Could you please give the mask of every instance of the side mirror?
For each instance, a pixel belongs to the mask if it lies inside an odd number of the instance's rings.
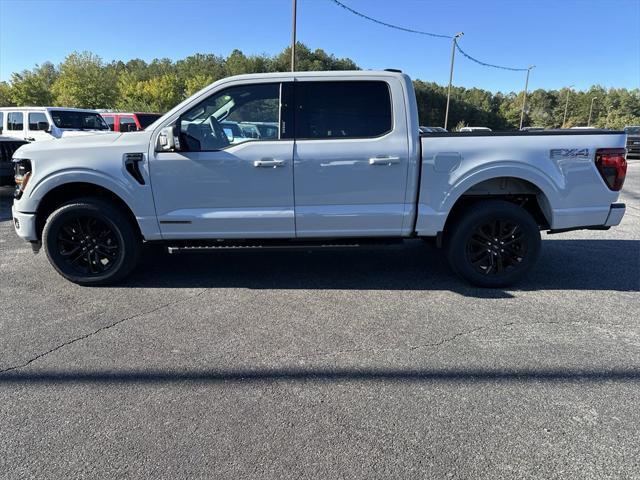
[[[41,122],[37,122],[37,130],[46,131],[44,132],[49,133],[50,128],[49,127],[49,123],[45,121],[39,121]]]
[[[156,151],[180,151],[180,142],[179,133],[177,125],[165,126],[167,127],[162,128],[158,136],[157,142]]]

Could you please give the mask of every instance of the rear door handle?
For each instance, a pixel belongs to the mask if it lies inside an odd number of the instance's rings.
[[[35,138],[33,137],[25,137],[25,139],[26,141],[31,142],[35,141]]]
[[[375,157],[369,158],[369,164],[372,165],[388,165],[399,164],[400,162],[400,157],[394,156],[377,156],[379,157]]]
[[[264,159],[260,160],[256,160],[252,163],[254,167],[263,168],[276,168],[285,166],[285,164],[284,160],[267,159]]]

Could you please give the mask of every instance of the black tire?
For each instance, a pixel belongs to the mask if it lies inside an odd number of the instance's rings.
[[[79,198],[63,205],[53,212],[47,219],[43,232],[43,245],[49,261],[60,275],[77,284],[91,286],[111,284],[123,279],[134,269],[140,257],[141,241],[135,227],[124,212],[107,202],[97,198]]]
[[[499,200],[488,200],[469,205],[465,212],[460,214],[445,234],[448,260],[454,272],[469,283],[483,287],[501,287],[513,284],[522,278],[535,264],[539,255],[541,244],[540,232],[537,223],[525,209],[510,202]]]

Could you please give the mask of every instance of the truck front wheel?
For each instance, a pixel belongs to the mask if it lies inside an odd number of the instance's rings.
[[[482,287],[500,287],[512,284],[522,278],[535,264],[540,251],[541,241],[539,228],[532,216],[523,208],[510,202],[499,200],[489,200],[469,205],[467,211],[461,214],[445,235],[448,259],[453,270],[466,281]]]
[[[137,263],[140,253],[140,240],[127,216],[119,209],[100,199],[94,198],[84,198],[71,201],[61,206],[48,217],[43,232],[43,245],[50,263],[62,276],[71,281],[83,285],[103,285],[113,283],[123,278],[131,272]]]

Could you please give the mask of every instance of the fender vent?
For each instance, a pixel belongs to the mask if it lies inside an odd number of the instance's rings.
[[[144,161],[144,153],[128,153],[124,155],[124,160],[125,168],[127,171],[139,184],[144,185],[145,183],[144,178],[140,170],[139,165],[140,162]]]

